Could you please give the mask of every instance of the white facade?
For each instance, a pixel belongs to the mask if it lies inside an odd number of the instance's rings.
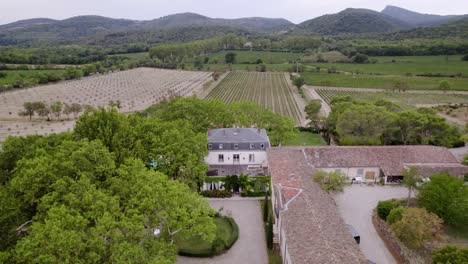
[[[334,168],[318,168],[316,169],[321,170],[327,172],[338,172],[343,174],[347,176],[351,179],[355,179],[360,177],[361,180],[362,178],[362,182],[369,183],[375,183],[379,181],[380,177],[380,168],[378,167],[338,167]]]
[[[215,150],[217,151],[210,150],[208,154],[205,158],[205,163],[212,165],[248,165],[267,166],[267,156],[266,151],[262,150],[254,150],[250,151],[246,150],[232,151],[231,150],[221,151]]]

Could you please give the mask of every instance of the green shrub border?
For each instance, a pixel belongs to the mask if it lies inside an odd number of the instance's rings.
[[[230,225],[232,230],[231,235],[227,240],[228,241],[224,241],[224,250],[220,252],[216,253],[212,247],[208,250],[199,250],[201,251],[186,249],[180,250],[179,248],[178,255],[190,257],[195,257],[202,258],[211,257],[222,254],[223,253],[230,249],[238,239],[239,235],[239,229],[237,224],[233,218],[226,216],[222,216],[222,218],[226,220]]]

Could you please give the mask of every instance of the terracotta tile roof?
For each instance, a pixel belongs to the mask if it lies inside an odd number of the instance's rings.
[[[417,163],[421,164],[434,163],[444,163],[459,164],[458,160],[446,148],[431,146],[369,146],[347,147],[337,147],[315,147],[307,148],[306,151],[309,163],[318,168],[349,167],[380,167],[383,172],[388,176],[397,175],[401,175],[404,168],[404,164],[412,164]]]
[[[282,227],[285,231],[286,241],[291,259],[293,264],[302,264],[319,263],[323,264],[354,263],[366,263],[366,259],[357,245],[339,214],[335,203],[331,196],[320,188],[317,184],[312,181],[311,177],[315,169],[307,164],[305,152],[300,148],[269,148],[268,155],[272,180],[277,197],[281,199],[280,212]]]

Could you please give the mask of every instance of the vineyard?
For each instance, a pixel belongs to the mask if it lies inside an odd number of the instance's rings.
[[[277,113],[293,118],[299,124],[303,123],[304,116],[296,99],[298,95],[294,94],[294,88],[290,87],[286,78],[286,74],[281,73],[239,72],[231,72],[219,85],[210,92],[206,98],[208,100],[219,99],[227,103],[231,103],[237,101],[246,100],[256,102],[265,107]]]
[[[368,101],[375,101],[380,99],[384,99],[401,105],[406,108],[414,108],[415,105],[433,105],[440,104],[463,103],[468,101],[468,94],[451,94],[429,93],[413,93],[405,92],[407,93],[389,92],[371,92],[357,91],[350,88],[343,89],[325,88],[316,88],[317,93],[329,104],[333,98],[337,96],[350,96],[359,100]]]
[[[49,134],[67,131],[73,128],[74,121],[63,121],[45,122],[43,118],[35,116],[31,119],[18,117],[18,113],[23,110],[23,103],[40,101],[50,104],[57,101],[68,104],[77,103],[84,106],[100,107],[107,106],[110,101],[119,102],[120,112],[133,112],[142,110],[165,99],[178,96],[192,96],[196,91],[200,90],[210,77],[210,72],[200,72],[178,71],[144,68],[85,78],[80,80],[70,81],[10,92],[0,93],[0,143],[9,135]]]

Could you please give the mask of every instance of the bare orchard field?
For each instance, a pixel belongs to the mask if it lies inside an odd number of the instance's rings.
[[[47,134],[63,132],[73,128],[74,121],[60,121],[46,122],[35,115],[31,121],[27,117],[21,118],[17,115],[22,110],[24,102],[31,102],[42,101],[48,104],[58,101],[69,104],[75,103],[97,107],[107,106],[110,101],[120,102],[120,112],[126,113],[140,111],[165,99],[177,96],[192,96],[202,90],[205,83],[209,81],[211,73],[207,72],[182,71],[147,68],[139,68],[131,70],[104,75],[85,78],[78,80],[64,82],[22,90],[0,93],[0,142],[9,135]]]

